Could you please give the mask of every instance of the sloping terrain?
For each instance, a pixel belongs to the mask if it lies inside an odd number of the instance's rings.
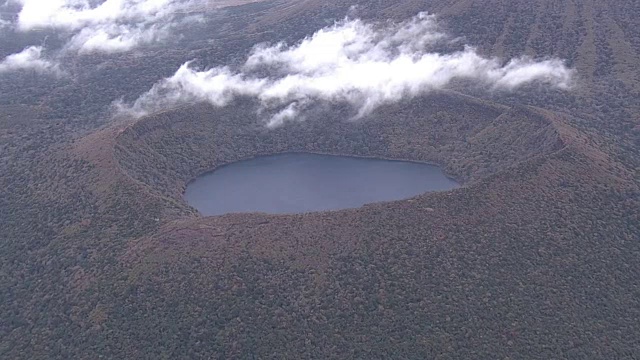
[[[639,81],[638,3],[634,1],[601,2],[536,0],[324,1],[304,0],[254,3],[209,14],[220,21],[188,34],[176,49],[150,46],[139,53],[83,57],[72,65],[88,71],[75,79],[44,80],[32,74],[3,77],[0,88],[0,359],[182,358],[503,358],[634,359],[640,357],[640,298]],[[485,54],[507,58],[525,53],[535,57],[560,56],[578,69],[578,85],[568,93],[530,87],[510,94],[459,87],[380,108],[372,115],[353,122],[351,109],[338,102],[313,108],[304,121],[269,130],[257,119],[250,99],[240,99],[224,109],[198,103],[137,119],[110,119],[106,107],[119,96],[131,101],[185,61],[196,58],[208,66],[236,61],[257,41],[297,40],[351,12],[365,19],[404,19],[422,10],[435,12],[452,35],[465,37]],[[288,151],[333,153],[435,162],[464,184],[460,189],[342,211],[289,215],[240,214],[203,218],[181,199],[185,185],[192,177],[222,164],[257,155]],[[19,49],[21,37],[0,39],[8,50]]]
[[[548,0],[533,1],[523,0],[411,0],[396,2],[366,1],[350,1],[316,2],[311,0],[297,2],[288,9],[299,18],[306,12],[314,13],[331,7],[343,9],[355,4],[356,14],[365,18],[387,18],[404,19],[420,11],[426,10],[437,15],[449,33],[461,37],[485,54],[499,57],[505,60],[525,54],[535,58],[556,57],[567,60],[567,64],[577,69],[579,76],[576,88],[569,94],[527,91],[520,95],[504,94],[493,94],[502,102],[543,106],[575,115],[575,125],[585,130],[609,137],[608,145],[620,160],[636,167],[640,166],[638,158],[633,155],[640,141],[640,79],[637,70],[640,66],[640,36],[637,31],[640,7],[636,1]],[[264,16],[261,20],[273,27],[282,18],[276,13]]]
[[[132,347],[150,349],[152,356],[188,354],[198,357],[213,353],[229,357],[390,358],[489,358],[514,356],[532,358],[631,358],[640,350],[635,336],[639,317],[635,274],[638,270],[637,217],[629,217],[633,203],[629,192],[608,187],[610,179],[597,173],[585,157],[567,148],[547,158],[529,162],[472,187],[449,193],[426,195],[410,201],[371,205],[356,210],[289,216],[237,215],[171,223],[157,236],[136,241],[122,261],[134,265],[126,295],[105,322],[106,328],[129,324],[119,340]],[[178,342],[151,345],[167,331],[178,337]],[[149,302],[138,302],[141,295]],[[153,324],[149,329],[140,325]]]
[[[256,118],[254,108],[248,100],[219,109],[203,105],[169,111],[142,119],[118,135],[115,156],[121,168],[136,180],[169,194],[183,188],[185,182],[197,175],[218,165],[258,155],[282,152],[316,152],[415,160],[445,164],[448,171],[462,180],[472,180],[536,155],[555,150],[563,145],[550,120],[524,108],[518,110],[454,94],[444,93],[407,101],[381,109],[376,115],[358,120],[348,120],[351,116],[348,104],[321,107],[308,114],[305,122],[272,129],[264,128]]]
[[[146,213],[145,197],[158,197],[165,206],[180,204],[181,189],[191,177],[214,166],[252,156],[287,151],[325,152],[439,162],[452,174],[465,181],[464,188],[443,193],[426,194],[409,200],[367,205],[359,209],[299,215],[242,214],[208,218],[170,212],[156,231],[129,242],[120,258],[121,280],[91,323],[95,329],[122,329],[105,343],[107,353],[151,356],[238,357],[257,356],[333,358],[356,357],[490,357],[526,354],[530,357],[608,357],[632,354],[640,350],[632,334],[638,333],[634,276],[639,269],[637,234],[637,190],[631,184],[631,174],[592,146],[589,140],[552,113],[530,108],[509,108],[453,94],[439,94],[384,108],[373,117],[350,123],[326,109],[317,113],[326,120],[271,130],[256,125],[246,104],[223,110],[200,104],[150,116],[115,133],[114,171],[120,171],[142,188],[126,197],[137,204],[136,214]],[[158,343],[168,333],[175,341]],[[111,347],[112,340],[124,348],[123,352]],[[598,301],[611,304],[605,309],[597,307]]]

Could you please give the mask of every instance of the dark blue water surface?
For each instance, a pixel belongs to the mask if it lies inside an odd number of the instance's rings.
[[[429,191],[438,191],[451,189],[459,186],[456,182],[445,176],[438,166],[409,162],[339,156],[296,153],[259,157],[226,165],[199,177],[188,185],[185,194],[185,201],[205,215],[219,215],[228,213],[261,212],[280,214],[342,209],[359,207],[368,203],[404,199]]]

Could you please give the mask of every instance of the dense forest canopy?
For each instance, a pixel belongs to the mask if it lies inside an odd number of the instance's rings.
[[[127,358],[506,358],[633,359],[640,356],[640,71],[640,7],[637,1],[551,0],[404,0],[389,2],[370,0],[175,0],[74,1],[0,0],[0,359]],[[464,186],[457,189],[339,211],[288,215],[244,214],[204,217],[184,202],[182,194],[189,179],[223,164],[256,156],[293,151],[366,156],[437,163]]]

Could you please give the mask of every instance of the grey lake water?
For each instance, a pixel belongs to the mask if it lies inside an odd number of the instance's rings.
[[[356,208],[368,203],[404,199],[426,192],[447,190],[460,186],[455,181],[445,176],[438,166],[411,162],[301,153],[290,153],[270,156],[263,156],[226,165],[200,176],[188,184],[185,193],[185,200],[204,215],[219,215],[228,213],[261,212],[277,214],[286,214],[352,208]]]

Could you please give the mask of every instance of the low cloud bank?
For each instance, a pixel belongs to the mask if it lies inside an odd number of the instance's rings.
[[[151,43],[165,39],[179,17],[203,1],[191,0],[106,0],[102,1],[90,0],[10,0],[18,3],[22,6],[14,26],[20,31],[28,31],[46,28],[67,31],[73,34],[66,47],[66,51],[73,51],[82,54],[99,52],[108,53],[128,51],[138,46]]]
[[[192,67],[190,62],[183,64],[173,76],[160,82],[131,105],[118,104],[119,110],[138,116],[190,101],[207,101],[216,106],[224,106],[240,95],[254,97],[260,101],[259,114],[271,114],[267,121],[268,126],[277,126],[288,120],[299,118],[307,107],[318,101],[345,101],[353,105],[358,111],[357,117],[364,116],[383,104],[445,88],[457,79],[465,79],[495,89],[512,90],[529,83],[536,82],[563,89],[570,88],[573,72],[560,59],[536,61],[525,57],[511,60],[504,64],[498,59],[481,57],[471,46],[451,53],[439,53],[433,50],[436,44],[452,40],[439,30],[434,16],[422,13],[409,21],[381,27],[358,20],[347,20],[319,31],[294,46],[281,43],[272,46],[262,45],[255,47],[242,66],[236,68],[218,67],[201,71]]]
[[[163,26],[153,25],[149,26],[141,25],[137,26],[110,24],[106,24],[100,26],[83,28],[79,33],[72,37],[65,47],[67,51],[77,51],[80,55],[99,52],[106,53],[113,53],[129,51],[141,45],[155,42],[169,37],[169,26]]]
[[[156,21],[179,9],[183,3],[173,0],[106,0],[98,4],[94,1],[82,0],[17,0],[22,6],[17,23],[19,29],[25,31],[41,28],[57,28],[73,30],[79,29],[90,25],[120,22]]]
[[[62,74],[58,64],[47,60],[42,57],[43,48],[38,46],[31,46],[18,53],[10,55],[0,61],[0,73],[22,70],[28,70],[55,75],[58,76]]]

